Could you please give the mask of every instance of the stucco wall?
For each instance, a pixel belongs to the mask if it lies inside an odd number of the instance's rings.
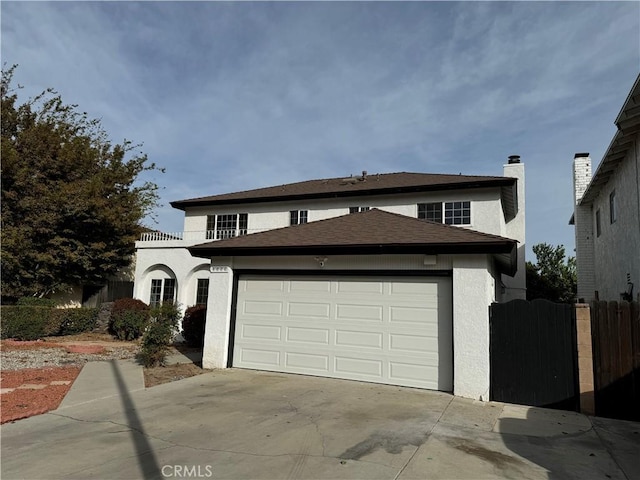
[[[460,191],[378,196],[368,196],[364,198],[343,199],[345,198],[241,205],[237,206],[201,207],[190,209],[185,213],[184,232],[205,232],[207,215],[219,214],[248,213],[248,229],[250,233],[289,226],[289,210],[308,210],[308,222],[310,222],[349,214],[349,206],[361,206],[381,209],[390,212],[417,218],[417,203],[457,201],[471,201],[471,225],[464,226],[478,231],[506,236],[500,199],[500,190],[495,189],[477,189]]]
[[[148,304],[150,300],[150,293],[151,279],[175,278],[176,282],[177,295],[176,300],[182,309],[195,304],[197,282],[197,278],[209,278],[209,260],[193,257],[185,248],[148,248],[146,249],[138,249],[135,275],[134,296]]]
[[[490,272],[490,260],[485,256],[459,256],[454,258],[453,269],[453,299],[454,381],[454,395],[488,401],[490,381],[489,336],[489,307],[495,299],[495,282]]]
[[[634,284],[634,294],[640,293],[640,199],[639,195],[640,175],[640,135],[635,136],[634,146],[629,149],[623,161],[619,164],[611,177],[592,204],[591,211],[593,226],[593,239],[595,282],[594,288],[598,291],[600,300],[620,300],[620,293],[627,291],[627,272]],[[614,189],[616,193],[617,219],[614,223],[610,223],[609,206],[609,195]],[[595,214],[600,209],[601,225],[601,236],[597,236],[595,230]]]
[[[526,299],[526,272],[525,263],[526,241],[525,176],[525,168],[523,163],[504,164],[504,177],[517,178],[516,192],[517,200],[517,211],[515,217],[510,221],[504,224],[503,229],[500,234],[518,241],[517,252],[517,271],[515,276],[502,275],[501,280],[505,288],[501,298],[506,302],[515,299]]]
[[[345,270],[355,274],[359,271],[376,270],[453,270],[453,278],[454,394],[471,398],[488,400],[489,385],[488,312],[490,303],[494,300],[495,283],[490,273],[491,261],[484,255],[457,255],[449,256],[400,255],[396,256],[329,256],[323,268],[313,257],[255,257],[217,258],[212,261],[203,364],[204,368],[226,368],[228,360],[229,337],[232,306],[233,270],[254,269],[263,269],[266,273],[275,269],[332,271]]]

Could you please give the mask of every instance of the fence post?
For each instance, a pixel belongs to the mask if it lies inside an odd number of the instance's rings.
[[[584,414],[591,415],[595,415],[595,406],[594,383],[592,341],[590,308],[588,304],[575,304],[576,316],[577,343],[578,357],[578,369],[580,404],[580,411]]]

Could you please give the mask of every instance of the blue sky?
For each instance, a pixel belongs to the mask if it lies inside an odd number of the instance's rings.
[[[225,3],[203,2],[1,2],[2,63],[19,65],[13,80],[25,87],[20,94],[26,98],[50,86],[91,116],[100,118],[112,140],[142,142],[150,160],[167,169],[151,178],[160,185],[162,206],[157,210],[157,224],[147,220],[147,225],[166,231],[182,230],[182,212],[169,207],[169,201],[317,178],[400,171],[500,175],[508,155],[519,154],[526,165],[527,246],[542,242],[564,245],[573,253],[573,229],[566,224],[572,212],[571,166],[574,153],[589,151],[596,167],[616,131],[613,122],[640,69],[640,2],[369,2]]]

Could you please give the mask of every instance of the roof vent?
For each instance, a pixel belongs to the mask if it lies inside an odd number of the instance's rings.
[[[519,164],[520,162],[520,156],[518,155],[512,155],[508,157],[508,164]]]

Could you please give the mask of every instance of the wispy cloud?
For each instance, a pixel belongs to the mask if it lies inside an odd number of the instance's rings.
[[[565,225],[571,211],[571,160],[574,152],[588,150],[598,161],[613,134],[612,121],[640,67],[640,4],[619,2],[576,3],[528,2],[280,3],[157,2],[24,3],[2,2],[2,61],[21,64],[15,77],[30,95],[51,85],[92,115],[99,117],[116,142],[126,138],[141,142],[152,160],[168,168],[168,174],[158,177],[165,201],[328,176],[339,176],[357,172],[420,171],[499,174],[507,154],[520,153],[527,164],[528,241],[573,244],[572,230]],[[166,206],[158,212],[162,229],[181,230],[181,215]]]

